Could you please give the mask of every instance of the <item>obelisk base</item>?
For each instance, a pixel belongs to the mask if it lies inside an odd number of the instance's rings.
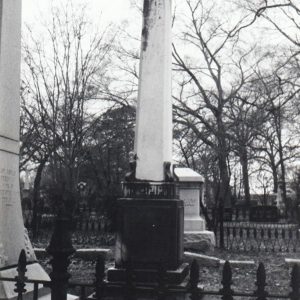
[[[157,281],[156,271],[162,266],[167,270],[167,276],[169,283],[180,284],[188,274],[187,265],[182,263],[183,255],[183,201],[176,199],[141,199],[126,198],[118,200],[117,229],[117,234],[115,258],[115,268],[108,271],[108,281],[123,281],[125,277],[125,270],[129,263],[134,271],[136,282],[150,282]]]
[[[189,267],[188,263],[183,263],[175,270],[166,270],[166,283],[169,284],[178,285],[182,283],[189,273]],[[135,282],[142,283],[157,283],[159,275],[157,270],[153,269],[135,269],[134,272],[135,278]],[[125,269],[115,268],[109,268],[107,274],[107,280],[110,282],[122,282],[126,281],[127,274]]]

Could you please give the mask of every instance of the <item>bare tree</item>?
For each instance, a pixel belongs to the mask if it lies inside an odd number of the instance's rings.
[[[229,187],[230,177],[229,163],[228,161],[231,148],[229,140],[228,123],[226,112],[245,84],[251,77],[253,73],[251,64],[247,63],[247,58],[251,55],[253,48],[242,47],[242,41],[240,37],[240,30],[243,26],[243,17],[234,24],[225,24],[213,16],[214,5],[209,6],[203,1],[185,0],[189,14],[182,37],[182,41],[173,46],[173,55],[175,62],[175,69],[185,75],[178,80],[178,92],[174,97],[176,122],[180,123],[193,131],[199,140],[200,139],[214,151],[216,155],[220,178],[218,200],[222,199],[228,205],[230,201],[230,191]],[[192,55],[181,55],[179,49],[182,42],[192,48]]]
[[[112,28],[108,27],[95,32],[86,18],[84,7],[73,7],[70,0],[62,7],[52,7],[50,23],[43,24],[43,30],[35,31],[27,25],[23,40],[23,61],[22,84],[23,106],[22,116],[27,129],[22,131],[22,139],[25,144],[27,136],[32,135],[30,144],[32,148],[27,155],[29,159],[33,152],[38,153],[32,161],[42,168],[46,163],[50,165],[51,174],[54,184],[64,189],[69,195],[66,200],[70,201],[75,191],[76,182],[81,163],[84,158],[83,147],[87,136],[93,123],[91,120],[97,116],[97,112],[88,113],[88,108],[95,102],[108,78],[108,66],[112,59],[111,54],[115,34]]]

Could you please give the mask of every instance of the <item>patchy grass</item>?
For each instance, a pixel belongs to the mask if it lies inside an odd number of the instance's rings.
[[[232,267],[233,283],[232,287],[235,291],[250,292],[255,290],[256,272],[259,262],[263,262],[266,268],[267,282],[267,290],[272,293],[290,293],[290,278],[291,268],[285,263],[284,258],[300,258],[300,253],[264,252],[235,252],[217,249],[205,254],[226,260],[254,260],[256,264],[255,266],[246,266]],[[71,281],[89,282],[93,282],[95,277],[95,262],[72,258],[69,270],[72,276]],[[200,282],[206,290],[218,290],[221,288],[222,272],[222,267],[200,267]],[[51,269],[47,263],[46,258],[40,262],[45,268],[48,273]],[[114,263],[111,257],[107,262],[106,267],[113,266]]]
[[[256,289],[255,283],[256,281],[256,271],[260,262],[264,263],[266,270],[267,290],[271,293],[286,293],[290,292],[290,277],[291,269],[284,261],[285,258],[300,258],[300,253],[266,252],[251,252],[243,253],[224,251],[218,249],[214,249],[216,250],[212,253],[207,254],[226,260],[255,260],[255,266],[244,266],[232,268],[233,288],[236,291],[250,292]],[[222,268],[210,268],[204,267],[200,269],[201,284],[202,283],[206,289],[217,289],[221,288]]]

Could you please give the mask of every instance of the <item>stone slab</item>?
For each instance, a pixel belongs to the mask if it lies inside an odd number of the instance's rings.
[[[185,251],[184,254],[184,261],[191,263],[195,258],[200,265],[200,266],[213,267],[219,267],[224,265],[225,264],[225,260],[217,258],[218,257],[209,256],[201,254]],[[229,260],[231,266],[234,267],[240,267],[253,266],[255,265],[255,261],[251,260],[247,260],[243,261],[239,260]]]
[[[174,171],[175,174],[178,178],[179,182],[204,182],[204,177],[190,168],[175,168]]]
[[[255,261],[251,260],[239,261],[241,260],[229,260],[229,262],[232,268],[233,267],[238,267],[249,266],[253,266],[255,265]],[[224,260],[220,260],[220,264],[223,266],[224,265],[226,261]]]
[[[185,279],[189,273],[189,266],[187,263],[183,263],[175,270],[167,270],[166,276],[166,280],[168,284],[181,284]],[[134,269],[135,278],[135,282],[144,283],[156,283],[158,278],[158,271],[154,269]],[[107,272],[107,280],[110,282],[124,282],[126,279],[126,273],[125,269],[115,268],[110,268]]]
[[[90,248],[86,249],[77,249],[73,256],[76,257],[80,258],[84,260],[95,260],[97,259],[99,255],[103,255],[105,259],[111,259],[113,254],[113,253],[112,249],[100,248]],[[49,256],[44,248],[34,248],[35,253],[38,258],[43,258],[47,256]]]
[[[286,258],[285,257],[285,262],[288,266],[293,267],[295,264],[300,266],[300,259]]]
[[[205,255],[191,252],[185,251],[184,254],[184,261],[186,261],[190,263],[195,259],[201,266],[214,267],[219,267],[221,262],[221,261],[219,258]]]
[[[192,250],[201,251],[206,252],[204,251],[212,250],[216,245],[215,235],[212,231],[208,231],[204,230],[205,231],[198,231],[200,232],[192,231],[185,231],[184,234],[184,249],[188,249]]]
[[[77,296],[73,296],[75,295],[68,294],[67,296],[67,300],[79,300],[79,297]],[[51,295],[49,294],[42,296],[37,299],[41,300],[51,300]]]

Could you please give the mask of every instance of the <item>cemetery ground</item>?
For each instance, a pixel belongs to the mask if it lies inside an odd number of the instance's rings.
[[[250,292],[255,290],[256,272],[258,266],[260,262],[264,263],[266,270],[266,279],[267,285],[266,290],[273,293],[288,293],[290,290],[290,275],[292,268],[285,262],[285,258],[300,258],[300,253],[298,248],[296,252],[264,251],[266,250],[256,251],[249,251],[245,252],[241,251],[223,250],[219,248],[211,249],[202,254],[224,260],[244,261],[254,261],[254,264],[245,264],[241,263],[236,265],[232,265],[233,290],[236,291]],[[85,259],[72,257],[69,269],[71,276],[70,281],[92,283],[95,279],[95,270],[96,260],[88,257],[84,258]],[[200,282],[206,290],[219,290],[221,287],[221,282],[223,265],[217,265],[205,266],[200,264]],[[113,235],[107,235],[102,238],[103,243],[100,247],[98,243],[96,248],[109,249],[111,250],[106,258],[106,268],[114,266],[114,256]],[[47,272],[52,271],[48,263],[50,257],[44,256],[39,258],[41,263]],[[75,249],[95,249],[94,245],[85,243],[81,244],[77,242],[74,246]],[[44,242],[34,243],[34,246],[41,248],[48,246],[44,239]],[[74,293],[78,292],[80,291],[71,291]]]

